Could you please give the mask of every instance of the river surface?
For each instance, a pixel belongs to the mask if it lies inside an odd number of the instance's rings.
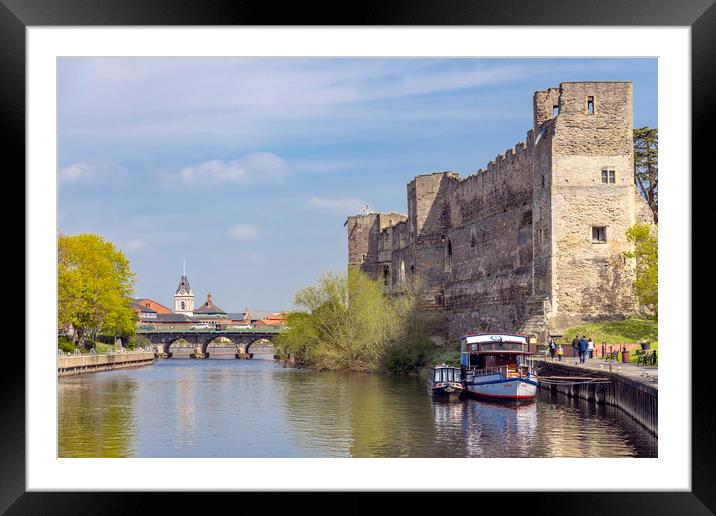
[[[654,457],[657,453],[657,439],[616,409],[541,391],[535,403],[517,405],[469,400],[441,401],[430,398],[425,377],[400,377],[289,369],[269,360],[168,359],[146,367],[59,378],[58,455],[64,457]]]

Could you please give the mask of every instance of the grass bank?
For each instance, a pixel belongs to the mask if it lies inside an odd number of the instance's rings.
[[[615,346],[625,343],[638,343],[646,341],[651,344],[650,349],[658,349],[658,321],[653,319],[630,318],[624,320],[585,324],[567,329],[563,340],[567,345],[577,336],[585,335],[593,340],[596,347],[604,343]],[[636,364],[637,357],[633,355],[629,359]]]
[[[658,324],[656,320],[648,319],[630,318],[625,320],[594,323],[573,327],[566,330],[564,340],[569,343],[577,335],[586,335],[592,338],[596,345],[605,342],[608,344],[637,343],[644,341],[651,342],[652,347],[658,345]]]

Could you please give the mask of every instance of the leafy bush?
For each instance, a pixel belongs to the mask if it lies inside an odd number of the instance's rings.
[[[58,336],[58,348],[64,352],[73,352],[76,348],[76,347],[70,338],[63,336]]]
[[[653,310],[654,314],[658,316],[658,234],[655,227],[645,224],[636,224],[628,229],[626,235],[628,240],[634,247],[634,252],[625,252],[623,256],[636,259],[636,276],[634,284],[639,302],[643,305]]]
[[[460,351],[450,350],[444,350],[438,354],[433,357],[432,364],[435,365],[444,364],[452,366],[460,366]]]
[[[382,365],[385,371],[394,374],[404,374],[416,372],[430,363],[437,351],[435,344],[425,337],[405,342],[398,342],[388,345],[385,349]]]
[[[145,348],[146,347],[151,346],[151,343],[147,337],[143,335],[137,335],[133,335],[126,341],[125,346],[128,349],[133,350],[139,347]]]

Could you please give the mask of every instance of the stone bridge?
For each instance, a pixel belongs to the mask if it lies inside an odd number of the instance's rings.
[[[167,358],[172,356],[169,349],[172,344],[182,339],[195,346],[194,357],[199,358],[207,358],[209,354],[207,348],[212,342],[220,337],[228,338],[236,347],[236,357],[240,358],[242,347],[243,353],[250,356],[252,346],[258,342],[264,340],[272,341],[281,330],[277,328],[267,328],[265,329],[223,330],[183,330],[179,329],[138,331],[137,334],[146,337],[157,349],[157,356]]]

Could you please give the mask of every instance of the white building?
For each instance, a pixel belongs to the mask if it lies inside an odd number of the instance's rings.
[[[195,303],[193,291],[190,286],[186,275],[182,275],[174,296],[174,312],[178,314],[183,314],[190,317],[193,316]]]

